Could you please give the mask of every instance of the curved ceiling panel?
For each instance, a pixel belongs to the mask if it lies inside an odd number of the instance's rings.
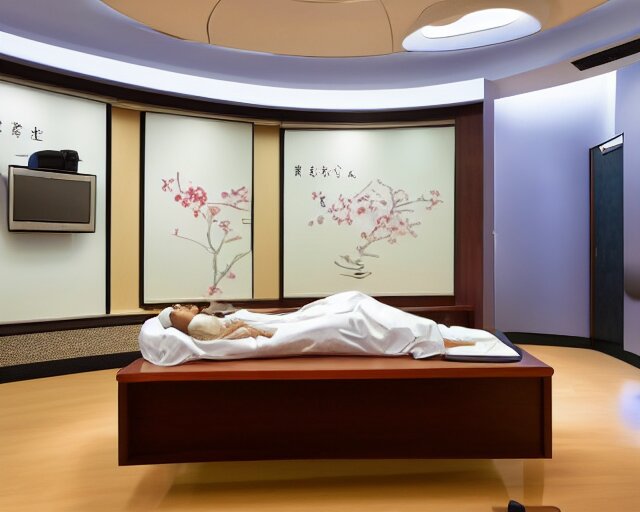
[[[108,5],[129,17],[159,31],[182,39],[212,44],[223,47],[273,54],[315,57],[353,57],[381,55],[404,51],[402,44],[406,37],[427,25],[448,24],[465,15],[478,10],[505,7],[524,11],[539,20],[544,30],[560,25],[607,1],[605,0],[268,0],[185,0],[178,4],[173,0],[157,0],[152,3],[145,0],[102,0]]]
[[[392,29],[383,4],[377,0],[362,0],[355,2],[335,2],[304,0],[274,0],[258,2],[254,0],[222,0],[217,4],[209,23],[209,30],[212,44],[228,47],[279,54],[318,57],[347,57],[385,54],[393,52]]]
[[[103,2],[112,8],[141,23],[165,34],[191,41],[208,42],[207,23],[210,13],[218,0],[182,0],[178,3],[174,0],[156,0],[152,2],[136,0],[107,0]]]

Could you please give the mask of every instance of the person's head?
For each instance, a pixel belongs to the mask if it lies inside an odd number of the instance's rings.
[[[173,326],[184,333],[188,333],[188,325],[194,317],[199,311],[198,307],[194,305],[183,305],[177,304],[172,307],[170,315],[171,322]]]
[[[188,333],[188,326],[191,321],[199,312],[198,306],[192,305],[186,305],[176,304],[171,307],[166,308],[157,316],[165,329],[172,326],[185,333]]]

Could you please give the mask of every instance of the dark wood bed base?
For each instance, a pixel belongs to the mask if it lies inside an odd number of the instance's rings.
[[[439,360],[414,360],[410,358],[327,357],[213,362],[201,361],[174,367],[159,367],[140,359],[119,371],[119,465],[217,461],[289,459],[454,458],[551,458],[551,368],[524,351],[522,362],[501,364],[448,362]]]

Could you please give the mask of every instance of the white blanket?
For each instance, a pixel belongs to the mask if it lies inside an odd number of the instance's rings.
[[[518,355],[489,332],[459,327],[447,327],[389,306],[359,292],[344,292],[311,303],[295,312],[277,315],[257,313],[241,310],[226,317],[244,321],[255,327],[275,332],[271,338],[261,337],[236,340],[197,340],[172,327],[164,330],[157,317],[146,320],[138,338],[143,357],[154,364],[168,366],[199,359],[226,360],[256,358],[268,358],[310,355],[411,356],[417,359],[445,354],[443,337],[454,340],[473,341],[474,345],[447,349],[447,353],[459,355],[481,355],[495,357]]]

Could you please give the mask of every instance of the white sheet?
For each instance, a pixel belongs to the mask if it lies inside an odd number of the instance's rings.
[[[445,353],[443,338],[476,341],[474,347],[455,347],[466,349],[458,355],[485,355],[495,357],[517,354],[489,332],[459,327],[450,328],[383,304],[368,296],[358,292],[343,292],[308,304],[296,312],[278,315],[257,313],[241,310],[227,317],[245,321],[256,327],[276,331],[272,338],[261,337],[232,340],[199,341],[172,327],[164,329],[156,317],[146,320],[138,338],[143,357],[154,364],[168,366],[199,359],[223,360],[284,357],[306,355],[411,356],[417,359],[430,357]]]
[[[519,357],[518,353],[495,336],[487,331],[457,326],[448,327],[440,323],[438,327],[443,337],[455,341],[474,342],[474,345],[466,346],[449,347],[445,351],[447,355],[464,356],[481,356],[494,358],[505,357]]]

